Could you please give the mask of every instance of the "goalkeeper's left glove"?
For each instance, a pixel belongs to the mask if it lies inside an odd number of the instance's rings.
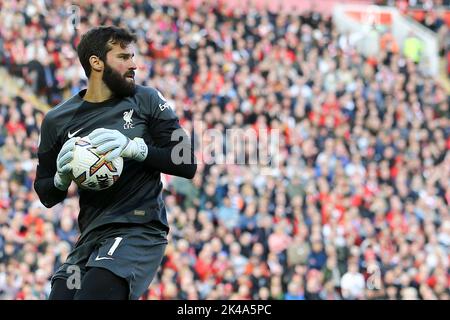
[[[106,161],[111,161],[120,156],[126,158],[130,158],[140,162],[145,160],[149,149],[143,139],[137,137],[132,140],[127,137],[117,130],[106,129],[104,128],[100,128],[95,130],[88,135],[92,145],[96,148],[98,153],[103,154],[111,151],[105,158]]]
[[[74,137],[65,142],[60,151],[57,157],[57,162],[56,160],[57,167],[57,171],[54,177],[54,183],[55,187],[62,191],[66,191],[69,187],[72,180],[71,176],[72,170],[72,166],[71,162],[73,159],[73,151],[76,141],[80,138]]]

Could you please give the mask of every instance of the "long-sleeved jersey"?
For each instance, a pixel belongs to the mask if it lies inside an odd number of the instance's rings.
[[[135,96],[120,99],[115,97],[100,103],[92,103],[83,100],[85,89],[51,110],[46,115],[42,124],[38,155],[39,160],[34,187],[42,203],[49,208],[65,199],[68,191],[61,191],[54,186],[54,176],[57,170],[56,165],[57,156],[64,143],[74,135],[84,137],[98,128],[116,129],[131,139],[138,137],[143,138],[148,147],[148,156],[142,163],[125,157],[122,175],[112,187],[101,191],[78,189],[79,195],[80,211],[78,219],[79,227],[82,234],[102,225],[119,222],[144,223],[155,222],[165,231],[169,231],[165,207],[162,197],[162,184],[159,173],[165,173],[190,178],[194,176],[196,169],[191,141],[180,127],[177,117],[160,92],[155,89],[137,85]],[[179,163],[171,158],[172,150],[176,145],[178,150],[189,150],[189,162]],[[176,129],[184,135],[177,141],[172,138],[172,134]]]

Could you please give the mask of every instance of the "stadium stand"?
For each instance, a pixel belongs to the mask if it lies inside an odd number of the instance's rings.
[[[86,83],[74,49],[81,34],[93,25],[113,24],[130,28],[138,34],[137,82],[158,88],[172,101],[182,125],[192,131],[195,122],[224,131],[229,128],[278,128],[282,131],[280,168],[272,175],[255,175],[245,166],[220,164],[210,165],[200,164],[194,180],[165,177],[165,198],[171,230],[166,255],[157,276],[142,299],[449,299],[450,177],[449,96],[435,79],[423,73],[394,46],[384,45],[379,55],[368,57],[361,55],[350,42],[348,34],[337,32],[330,16],[317,11],[304,12],[300,15],[234,8],[204,3],[195,8],[187,2],[179,7],[151,5],[144,1],[85,1],[77,20],[68,1],[59,1],[57,6],[49,6],[47,1],[1,1],[0,26],[0,60],[10,76],[18,77],[51,107],[79,91]],[[42,206],[33,190],[39,130],[43,115],[36,102],[2,84],[0,103],[0,299],[47,299],[50,289],[49,278],[65,259],[78,236],[77,223],[78,202],[75,185],[70,188],[68,198],[49,210]]]

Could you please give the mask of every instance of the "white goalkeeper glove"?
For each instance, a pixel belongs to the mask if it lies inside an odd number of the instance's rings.
[[[141,162],[146,159],[148,152],[148,148],[143,139],[137,137],[131,140],[127,137],[117,130],[106,129],[104,128],[100,128],[95,130],[88,135],[92,145],[96,148],[98,153],[103,154],[111,151],[105,158],[106,161],[111,161],[120,156],[126,158],[130,158]]]
[[[69,187],[72,180],[71,177],[72,168],[72,164],[70,163],[73,159],[73,151],[75,144],[79,137],[75,137],[66,141],[62,147],[57,157],[57,171],[54,177],[54,183],[55,187],[65,192]]]

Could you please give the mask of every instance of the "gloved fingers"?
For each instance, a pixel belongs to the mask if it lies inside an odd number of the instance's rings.
[[[120,156],[120,155],[122,151],[122,149],[120,148],[116,148],[110,152],[105,158],[105,160],[109,162]]]
[[[109,135],[109,136],[113,135],[114,132],[118,130],[114,130],[102,128],[98,128],[91,132],[88,136],[91,141],[99,136],[105,135]]]
[[[109,133],[105,133],[98,135],[92,139],[90,139],[91,143],[94,147],[98,147],[100,145],[104,144],[104,143],[109,141],[113,141],[117,139],[117,135],[116,135]]]
[[[66,141],[62,147],[59,153],[60,157],[61,156],[68,152],[73,150],[74,147],[76,142],[79,138],[80,137],[75,137]]]
[[[67,164],[61,167],[61,169],[59,171],[60,173],[65,175],[71,173],[72,171],[72,164],[70,163]]]
[[[103,154],[116,148],[120,147],[120,143],[116,140],[111,140],[113,141],[108,141],[99,145],[96,149],[98,153]]]
[[[98,136],[102,134],[109,133],[114,130],[102,128],[98,128],[91,132],[88,136],[90,140],[91,140]]]
[[[62,156],[61,157],[58,162],[58,167],[60,168],[62,167],[73,160],[73,151],[69,151]]]
[[[79,137],[73,137],[69,139],[63,144],[63,148],[68,146],[72,146],[73,147],[78,140],[82,138]]]

